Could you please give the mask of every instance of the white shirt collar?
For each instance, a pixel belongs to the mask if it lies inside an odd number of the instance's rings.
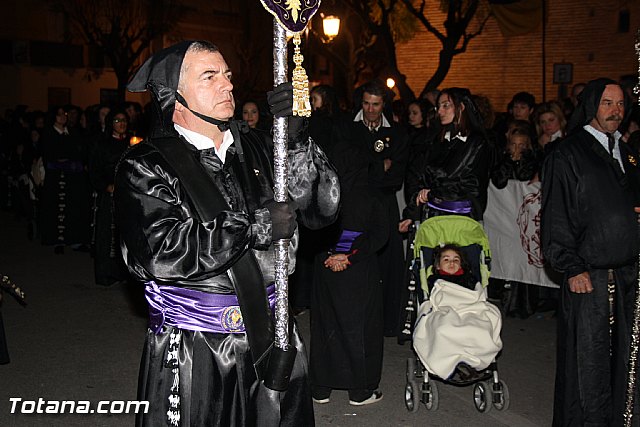
[[[381,114],[381,127],[391,127],[390,123],[389,122],[384,115],[385,114]],[[355,122],[363,121],[364,116],[363,114],[363,110],[361,109],[357,114],[354,119],[354,123]],[[375,129],[378,130],[380,126],[379,127]]]
[[[606,134],[596,129],[589,124],[582,127],[599,141],[598,142],[605,148],[607,153],[609,152],[608,143],[608,138]],[[617,129],[613,134],[615,141],[615,143],[612,155],[617,160],[621,167],[624,172],[624,166],[623,164],[619,146],[621,134]]]
[[[54,129],[58,134],[63,135],[67,135],[69,134],[68,129],[66,126],[61,130],[55,126],[53,126]]]
[[[561,129],[552,134],[550,138],[550,142],[555,141],[557,139],[562,137],[562,131]]]
[[[191,144],[199,150],[214,148],[216,154],[223,163],[225,162],[227,149],[234,143],[233,135],[229,129],[223,133],[223,141],[219,149],[215,147],[213,140],[203,135],[180,126],[174,123],[174,127],[178,133],[182,136]]]

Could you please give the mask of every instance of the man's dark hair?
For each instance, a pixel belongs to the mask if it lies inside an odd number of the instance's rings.
[[[529,108],[533,109],[536,105],[535,96],[530,93],[526,92],[522,91],[524,92],[519,92],[514,95],[511,102],[514,104],[517,103],[522,103],[527,104]]]
[[[365,84],[362,91],[364,93],[369,93],[370,95],[381,96],[386,102],[388,88],[379,80],[372,80]]]

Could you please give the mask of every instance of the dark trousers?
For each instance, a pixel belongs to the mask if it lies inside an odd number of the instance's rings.
[[[637,279],[637,266],[625,266],[615,270],[614,324],[610,327],[609,293],[607,289],[608,271],[598,269],[589,271],[594,291],[585,295],[570,292],[566,280],[561,291],[561,307],[558,313],[558,329],[557,362],[553,426],[616,426],[623,425],[622,416],[625,404],[630,336]]]

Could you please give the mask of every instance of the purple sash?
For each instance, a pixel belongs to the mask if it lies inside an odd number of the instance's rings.
[[[159,334],[165,324],[182,329],[207,332],[222,333],[245,333],[245,328],[237,297],[233,294],[216,294],[166,285],[158,285],[152,281],[145,286],[145,296],[149,305],[149,327],[155,334]],[[268,299],[272,313],[275,305],[275,285],[271,284],[267,289]]]
[[[460,214],[467,214],[471,212],[472,208],[471,202],[467,200],[459,201],[447,201],[436,198],[427,202],[428,206],[435,209],[445,212]]]
[[[343,230],[338,242],[335,246],[333,251],[337,253],[347,253],[351,251],[352,245],[356,238],[362,234],[362,232],[347,230]]]

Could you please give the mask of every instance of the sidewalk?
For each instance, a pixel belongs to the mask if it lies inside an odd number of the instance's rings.
[[[0,271],[24,289],[29,305],[25,308],[6,298],[1,307],[12,363],[0,366],[0,426],[116,426],[133,425],[133,416],[122,414],[11,414],[11,397],[18,397],[29,401],[78,400],[91,401],[95,406],[100,400],[122,401],[135,400],[138,369],[146,320],[146,309],[141,290],[129,284],[106,288],[94,285],[92,260],[88,254],[67,250],[64,255],[54,255],[53,249],[27,240],[25,222],[18,222],[6,213],[0,213]],[[409,343],[400,347],[393,338],[386,338],[381,388],[385,398],[378,404],[362,407],[349,406],[347,392],[333,392],[330,404],[315,405],[317,426],[550,426],[551,422],[555,365],[555,319],[532,317],[526,320],[506,318],[503,327],[504,350],[498,361],[500,376],[509,386],[511,405],[509,411],[501,412],[494,409],[486,414],[479,414],[472,403],[472,387],[440,386],[440,409],[431,413],[422,406],[416,413],[409,413],[404,406],[405,363],[411,352]],[[308,339],[309,317],[308,312],[297,318],[303,334]]]

